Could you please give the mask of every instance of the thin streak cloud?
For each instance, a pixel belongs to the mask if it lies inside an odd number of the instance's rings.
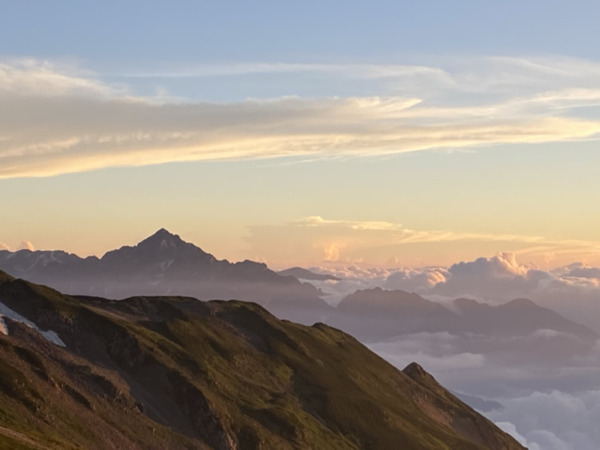
[[[311,216],[291,222],[275,225],[250,226],[248,240],[253,254],[261,255],[267,261],[277,263],[300,259],[307,265],[329,262],[372,264],[382,266],[397,263],[396,255],[402,255],[402,264],[408,264],[405,260],[413,253],[421,255],[433,247],[438,248],[438,254],[444,245],[448,246],[448,256],[455,259],[456,248],[465,249],[475,254],[485,245],[496,251],[508,248],[517,255],[526,255],[531,260],[543,261],[551,254],[555,259],[559,254],[567,258],[573,256],[597,258],[600,251],[600,242],[568,239],[554,239],[542,236],[513,234],[473,233],[459,232],[447,230],[420,230],[408,228],[398,223],[379,221],[332,220],[318,216]]]
[[[181,67],[175,70],[152,70],[141,72],[132,71],[118,74],[123,77],[140,78],[195,78],[221,76],[234,76],[254,74],[280,74],[303,73],[325,73],[354,78],[387,78],[413,76],[421,76],[436,77],[440,79],[449,79],[450,75],[440,68],[417,65],[369,64],[322,64],[288,63],[224,63],[220,64],[207,64]]]
[[[228,103],[192,102],[166,102],[161,99],[136,95],[126,86],[109,84],[83,71],[70,71],[43,61],[22,60],[0,63],[0,178],[54,175],[112,167],[152,165],[170,162],[295,157],[316,159],[323,158],[377,156],[444,148],[460,149],[501,144],[554,142],[597,138],[600,131],[600,120],[578,118],[574,113],[579,106],[596,106],[600,101],[600,88],[564,88],[522,96],[517,95],[475,106],[457,104],[446,106],[432,98],[426,99],[416,96],[394,96],[301,98],[253,99]],[[445,74],[443,70],[417,68],[388,69],[389,73],[400,71]],[[430,80],[432,88],[443,85]]]

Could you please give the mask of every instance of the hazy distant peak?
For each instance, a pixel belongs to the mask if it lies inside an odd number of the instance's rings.
[[[186,244],[180,237],[179,235],[174,234],[163,228],[161,228],[156,232],[152,235],[142,241],[138,244],[139,246],[146,245],[157,245],[164,247],[176,247],[182,244]]]
[[[477,301],[478,300],[462,297],[461,298],[455,299],[453,303],[459,310],[463,310],[479,308],[480,309],[486,308],[487,309],[494,308],[489,304],[485,303]]]
[[[164,228],[161,228],[155,232],[150,238],[155,237],[159,237],[161,238],[166,237],[170,237],[180,239],[179,235],[170,232]]]
[[[502,304],[493,305],[473,299],[463,297],[453,300],[454,305],[461,310],[474,309],[491,309],[498,308],[519,310],[517,309],[547,309],[540,306],[530,299],[524,298],[518,298]]]
[[[428,301],[416,293],[413,293],[402,290],[387,290],[380,287],[373,287],[375,288],[360,289],[349,295],[341,301],[366,301],[371,302],[375,301],[384,302],[386,301],[395,303],[402,302],[417,302],[430,303]]]
[[[179,235],[174,234],[163,228],[161,228],[155,233],[144,239],[134,246],[125,246],[118,250],[129,249],[142,249],[146,251],[151,251],[159,253],[163,251],[175,251],[181,249],[193,249],[205,253],[198,247],[191,243],[185,242]]]
[[[440,304],[428,300],[415,293],[411,293],[399,290],[385,290],[378,287],[377,288],[358,290],[342,299],[337,307],[337,311],[348,314],[358,314],[363,317],[376,317],[383,318],[387,320],[394,317],[400,320],[405,320],[409,317],[424,317],[430,315],[453,316],[452,312]],[[410,327],[416,326],[417,322],[410,320]]]
[[[519,298],[510,301],[501,306],[505,307],[506,308],[543,308],[541,307],[531,300],[526,298]]]
[[[470,298],[462,297],[454,300],[453,303],[458,307],[467,307],[471,306],[480,305],[481,303],[476,300]]]
[[[233,298],[255,301],[271,305],[271,309],[283,314],[291,313],[297,320],[313,322],[329,311],[329,307],[319,296],[320,292],[312,285],[304,284],[293,278],[280,276],[270,270],[266,264],[248,260],[232,263],[226,260],[219,260],[192,243],[186,242],[179,236],[163,228],[134,245],[127,245],[107,252],[99,259],[94,257],[84,259],[59,251],[12,252],[0,250],[0,268],[15,276],[46,284],[72,294],[99,295],[116,298],[123,298],[141,294],[146,295],[176,294],[204,298]]]
[[[250,265],[258,267],[258,266],[266,268],[268,268],[269,267],[265,264],[266,263],[253,261],[249,259],[245,259],[242,261],[240,261],[233,264],[244,265]]]
[[[118,249],[107,252],[101,260],[103,270],[111,273],[128,274],[135,277],[152,272],[155,282],[157,276],[161,277],[166,272],[172,270],[174,266],[182,266],[198,264],[209,265],[215,262],[216,258],[193,244],[184,241],[177,235],[171,233],[162,227],[152,235],[133,246],[124,246]]]
[[[574,267],[571,271],[565,275],[569,277],[586,278],[600,278],[600,268],[592,267]]]
[[[334,281],[340,281],[341,279],[330,274],[326,274],[318,273],[299,267],[293,267],[277,272],[279,275],[286,276],[292,276],[300,280],[325,281],[329,280]]]

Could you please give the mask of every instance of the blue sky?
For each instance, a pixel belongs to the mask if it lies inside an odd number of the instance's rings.
[[[4,52],[18,56],[59,57],[70,55],[108,65],[139,61],[282,61],[378,61],[404,61],[406,57],[417,58],[422,54],[443,55],[448,53],[485,55],[564,54],[576,57],[594,58],[598,56],[596,28],[600,7],[595,1],[520,0],[492,1],[475,0],[406,2],[402,1],[347,2],[319,1],[202,2],[189,0],[169,2],[155,1],[54,1],[5,2],[0,8],[3,20],[0,36],[5,45]]]
[[[57,2],[25,1],[0,4],[0,179],[0,209],[15,212],[0,225],[0,247],[62,248],[83,254],[101,254],[112,247],[135,242],[163,225],[223,258],[264,260],[273,265],[334,263],[387,265],[390,260],[409,265],[444,264],[503,251],[516,252],[522,261],[549,266],[576,260],[600,264],[600,217],[593,207],[600,199],[598,135],[600,131],[600,61],[597,26],[598,2],[528,1],[319,2]]]

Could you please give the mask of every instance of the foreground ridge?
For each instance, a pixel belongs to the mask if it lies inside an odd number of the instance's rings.
[[[20,322],[6,319],[8,335],[0,334],[0,446],[19,448],[105,448],[108,441],[116,448],[285,449],[323,448],[340,449],[518,449],[523,448],[512,438],[449,393],[417,364],[399,371],[345,333],[320,323],[309,327],[277,319],[257,304],[234,301],[202,302],[186,297],[134,297],[119,302],[93,297],[69,297],[49,288],[0,274],[0,301],[44,331],[54,330],[65,345],[65,349],[46,340],[37,331]]]

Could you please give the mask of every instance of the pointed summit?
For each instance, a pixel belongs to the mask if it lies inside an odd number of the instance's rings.
[[[134,246],[124,246],[107,252],[100,258],[81,258],[61,252],[31,252],[25,254],[0,251],[0,269],[20,278],[31,279],[72,294],[101,295],[117,299],[138,295],[176,295],[196,297],[202,299],[235,299],[252,301],[270,305],[272,312],[312,324],[324,315],[330,313],[330,306],[320,298],[320,292],[312,285],[303,283],[292,277],[281,276],[269,269],[266,264],[249,261],[231,263],[226,260],[220,260],[165,228],[161,228]],[[0,287],[6,277],[0,272]]]
[[[521,309],[528,308],[526,309],[536,308],[536,309],[541,307],[531,300],[526,298],[519,298],[510,301],[501,306],[505,308]]]
[[[186,243],[181,239],[179,235],[173,234],[164,228],[160,228],[159,230],[149,237],[145,239],[138,244],[139,246],[152,245],[156,245],[164,248],[181,246],[180,245]]]
[[[101,260],[109,272],[117,271],[123,275],[128,274],[132,275],[144,273],[148,276],[149,271],[156,276],[163,273],[174,265],[194,263],[206,263],[211,261],[215,258],[192,244],[184,241],[177,235],[171,233],[162,227],[151,236],[143,240],[134,246],[126,246],[106,253]]]
[[[403,369],[403,372],[408,375],[415,378],[420,378],[426,375],[429,375],[423,368],[421,365],[415,362],[412,362]]]
[[[429,389],[434,392],[440,394],[444,394],[447,392],[437,381],[437,380],[417,363],[416,362],[412,362],[401,371],[414,381],[420,385]]]

